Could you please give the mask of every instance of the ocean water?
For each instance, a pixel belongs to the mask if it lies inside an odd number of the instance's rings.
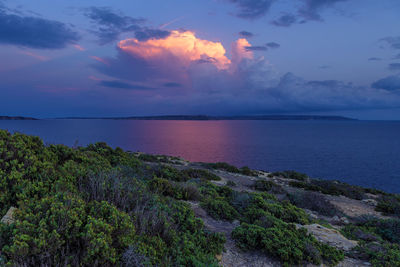
[[[352,184],[382,189],[387,191],[400,193],[400,122],[396,121],[151,121],[129,120],[41,120],[37,121],[0,121],[0,129],[40,136],[48,144],[85,145],[99,141],[107,142],[110,146],[132,151],[179,156],[191,161],[213,162],[222,161],[241,166],[270,171],[285,170],[294,170],[306,173],[312,177],[327,179],[335,179]]]

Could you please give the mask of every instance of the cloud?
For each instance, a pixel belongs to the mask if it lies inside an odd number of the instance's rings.
[[[246,31],[241,31],[240,33],[239,31],[239,36],[243,38],[250,38],[254,37],[254,34],[250,32]]]
[[[285,14],[283,15],[277,19],[272,21],[271,24],[276,25],[274,26],[284,27],[288,27],[297,22],[297,19],[295,15],[289,14]]]
[[[143,29],[135,32],[135,37],[140,41],[145,41],[151,39],[158,39],[168,37],[170,34],[170,32],[165,30],[153,29]]]
[[[269,49],[265,46],[248,46],[244,48],[248,51],[266,51]]]
[[[247,39],[242,38],[232,43],[230,52],[231,58],[227,57],[226,48],[220,43],[198,38],[193,31],[172,31],[168,37],[143,41],[134,38],[122,40],[118,44],[116,57],[106,59],[110,66],[99,63],[92,65],[95,69],[110,77],[113,87],[122,88],[121,82],[129,84],[124,88],[139,84],[145,87],[154,88],[153,93],[147,97],[136,101],[144,107],[157,107],[157,112],[171,112],[171,108],[180,113],[215,113],[228,114],[233,112],[239,114],[278,112],[297,112],[400,107],[400,96],[397,92],[374,87],[356,86],[350,83],[334,80],[310,81],[290,73],[282,74],[262,56],[256,56],[252,50],[258,50],[257,46],[252,46]]]
[[[280,44],[279,44],[275,42],[270,42],[265,45],[268,47],[274,49],[280,48]]]
[[[394,60],[400,59],[400,54],[398,54],[391,59],[395,59]]]
[[[389,76],[379,80],[373,83],[372,84],[371,86],[372,88],[383,89],[390,91],[396,90],[400,90],[400,76],[398,75],[396,76]]]
[[[232,3],[233,3],[237,6],[238,10],[238,11],[235,15],[240,18],[247,19],[256,19],[261,17],[265,15],[269,10],[272,4],[276,0],[227,0]]]
[[[372,57],[367,60],[369,61],[380,61],[383,59],[376,57]]]
[[[388,37],[386,37],[379,40],[382,41],[386,43],[390,48],[395,49],[400,49],[400,36],[395,37],[391,36]]]
[[[320,14],[321,11],[326,8],[334,6],[336,3],[348,1],[349,0],[301,0],[305,3],[304,4],[298,11],[301,16],[306,20],[308,21],[312,20],[317,21],[323,21],[323,19]]]
[[[163,86],[168,87],[181,87],[182,85],[182,84],[174,82],[168,82],[163,84],[165,85]]]
[[[114,11],[110,8],[106,7],[92,7],[87,9],[85,15],[94,22],[96,26],[96,30],[94,32],[99,38],[99,43],[103,45],[117,40],[122,33],[126,33],[131,32],[135,33],[135,37],[140,40],[146,40],[156,38],[162,38],[167,37],[170,33],[169,31],[160,29],[153,29],[143,26],[146,20],[142,18],[133,18]]]
[[[65,24],[61,22],[30,16],[25,16],[7,13],[5,8],[0,7],[0,44],[6,44],[32,48],[37,49],[60,49],[66,47],[67,45],[76,43],[80,38],[78,34],[72,30]]]
[[[397,71],[395,70],[400,70],[400,63],[391,63],[392,64],[389,64],[388,68],[390,69],[388,70]]]
[[[105,80],[103,80],[98,83],[102,86],[105,87],[106,87],[122,89],[142,90],[150,90],[155,89],[150,87],[138,85],[134,85],[120,81],[116,80],[109,81]]]

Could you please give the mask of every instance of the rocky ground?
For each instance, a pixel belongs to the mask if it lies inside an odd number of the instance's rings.
[[[313,224],[299,227],[304,227],[319,241],[335,247],[344,251],[349,251],[356,246],[358,242],[353,240],[349,240],[340,233],[340,229],[345,225],[353,218],[365,215],[374,216],[378,218],[389,218],[374,210],[377,203],[375,194],[368,194],[368,199],[359,200],[351,199],[344,196],[321,195],[342,212],[343,216],[337,216],[329,217],[321,215],[313,211],[306,210],[312,218],[329,223],[329,227],[318,224]],[[264,254],[259,252],[243,251],[236,247],[234,241],[231,237],[232,230],[239,225],[239,221],[228,222],[216,220],[207,215],[207,213],[197,202],[189,202],[193,209],[196,215],[204,221],[206,227],[211,231],[220,232],[225,234],[227,238],[223,254],[218,256],[222,266],[250,266],[254,267],[269,266],[281,266],[280,262],[268,257]],[[237,191],[243,191],[254,192],[253,183],[259,179],[264,179],[268,181],[272,181],[281,186],[287,192],[300,192],[305,190],[298,188],[290,187],[289,182],[293,180],[275,176],[271,176],[269,172],[258,171],[258,176],[251,176],[219,170],[212,170],[212,172],[221,177],[221,181],[211,181],[215,184],[221,186],[227,185],[229,181],[236,184],[231,188]],[[336,266],[342,267],[365,266],[372,266],[367,262],[352,258],[346,256],[344,260]],[[192,163],[185,161],[176,161],[175,158],[173,164],[169,164],[177,169],[196,168],[205,168],[201,163]],[[280,197],[281,192],[278,192],[275,196]],[[309,264],[310,267],[315,265]]]

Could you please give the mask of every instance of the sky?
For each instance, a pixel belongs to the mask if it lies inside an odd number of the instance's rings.
[[[77,116],[133,116],[182,114],[231,115],[302,114],[342,115],[361,119],[400,120],[400,1],[396,0],[141,0],[94,0],[0,0],[0,115],[19,115],[43,118]]]

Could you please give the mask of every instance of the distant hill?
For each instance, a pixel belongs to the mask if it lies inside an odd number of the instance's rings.
[[[0,116],[0,120],[38,120],[38,119],[30,117],[14,116]]]
[[[123,120],[342,120],[356,120],[354,119],[341,116],[330,116],[308,115],[266,115],[244,116],[219,116],[197,115],[163,115],[161,116],[142,116],[120,117],[74,117],[58,118],[61,119],[100,119]]]

